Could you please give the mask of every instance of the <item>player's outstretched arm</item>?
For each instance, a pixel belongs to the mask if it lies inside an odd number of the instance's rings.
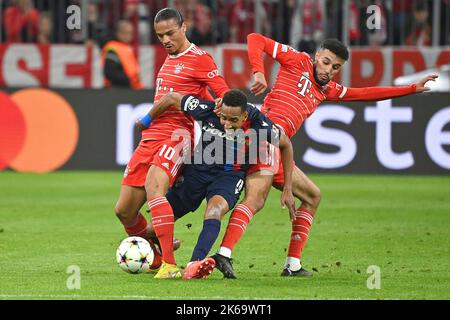
[[[288,207],[291,220],[295,218],[295,202],[294,197],[292,191],[292,178],[294,162],[293,155],[293,148],[290,139],[283,133],[281,133],[279,146],[281,153],[281,157],[282,163],[284,170],[284,184],[282,193],[280,201],[283,208]]]
[[[417,93],[421,93],[430,90],[430,88],[425,86],[428,81],[434,81],[438,76],[433,74],[423,78],[416,83],[406,86],[378,87],[352,88],[344,88],[341,93],[337,92],[336,96],[328,96],[326,100],[362,101],[372,101],[388,99],[412,94]]]
[[[149,127],[153,119],[157,118],[161,114],[169,108],[174,107],[181,110],[181,102],[183,97],[184,96],[178,93],[172,92],[163,96],[144,117],[136,121],[136,127],[141,131]]]

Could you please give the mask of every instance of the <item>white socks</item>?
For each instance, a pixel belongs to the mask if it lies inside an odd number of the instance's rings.
[[[285,266],[285,268],[289,268],[292,271],[297,271],[301,269],[301,265],[300,260],[299,258],[289,257],[289,255],[286,259]]]
[[[217,253],[228,258],[231,258],[231,254],[232,252],[229,248],[223,247],[221,246],[218,251]]]

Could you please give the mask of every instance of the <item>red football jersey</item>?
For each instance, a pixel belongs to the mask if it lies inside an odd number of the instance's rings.
[[[313,59],[306,53],[297,51],[290,47],[258,34],[253,33],[248,36],[248,54],[253,72],[264,72],[263,57],[263,51],[281,64],[273,87],[264,100],[261,110],[270,119],[283,128],[289,138],[295,135],[304,121],[312,114],[320,103],[325,100],[337,101],[342,100],[381,100],[409,94],[415,92],[415,85],[399,87],[348,88],[330,80],[326,85],[322,86],[317,83],[314,78]]]
[[[169,92],[175,92],[187,95],[193,95],[202,99],[213,100],[213,98],[209,92],[208,87],[212,90],[217,97],[222,97],[229,89],[224,79],[220,74],[216,65],[211,55],[200,49],[196,45],[192,44],[189,48],[183,52],[174,56],[168,55],[157,76],[155,87],[155,92],[154,103],[157,103],[159,99]],[[193,119],[181,111],[174,108],[168,110],[155,119],[153,121],[150,127],[142,132],[142,140],[157,140],[170,138],[173,132],[178,129],[184,129],[193,132]]]

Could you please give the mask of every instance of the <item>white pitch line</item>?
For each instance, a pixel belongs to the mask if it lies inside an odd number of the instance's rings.
[[[136,295],[127,295],[123,296],[115,295],[81,295],[79,294],[69,295],[33,294],[0,294],[0,298],[43,298],[41,299],[50,298],[86,298],[109,299],[143,299],[166,300],[209,300],[213,299],[222,300],[284,300],[288,299],[290,300],[293,298],[278,298],[274,299],[273,297],[239,297],[233,298],[222,296],[188,296],[190,297],[182,296],[173,296],[169,297],[165,296],[158,296]]]

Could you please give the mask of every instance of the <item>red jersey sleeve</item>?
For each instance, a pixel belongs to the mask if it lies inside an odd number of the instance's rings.
[[[383,100],[402,96],[411,94],[416,92],[416,85],[412,84],[407,86],[385,87],[376,87],[354,88],[348,88],[335,82],[331,81],[327,85],[328,87],[326,93],[327,97],[326,100],[333,101],[370,101]]]
[[[280,43],[256,33],[252,33],[247,36],[248,56],[253,72],[260,72],[264,73],[263,52],[270,56],[282,65],[290,66],[298,64],[300,61],[309,59],[309,55],[303,52],[300,52],[287,45]]]
[[[226,92],[229,91],[229,88],[223,77],[220,73],[213,59],[210,55],[206,53],[206,54],[199,56],[198,67],[195,73],[195,77],[201,82],[205,83],[213,92],[217,97],[223,97]]]

